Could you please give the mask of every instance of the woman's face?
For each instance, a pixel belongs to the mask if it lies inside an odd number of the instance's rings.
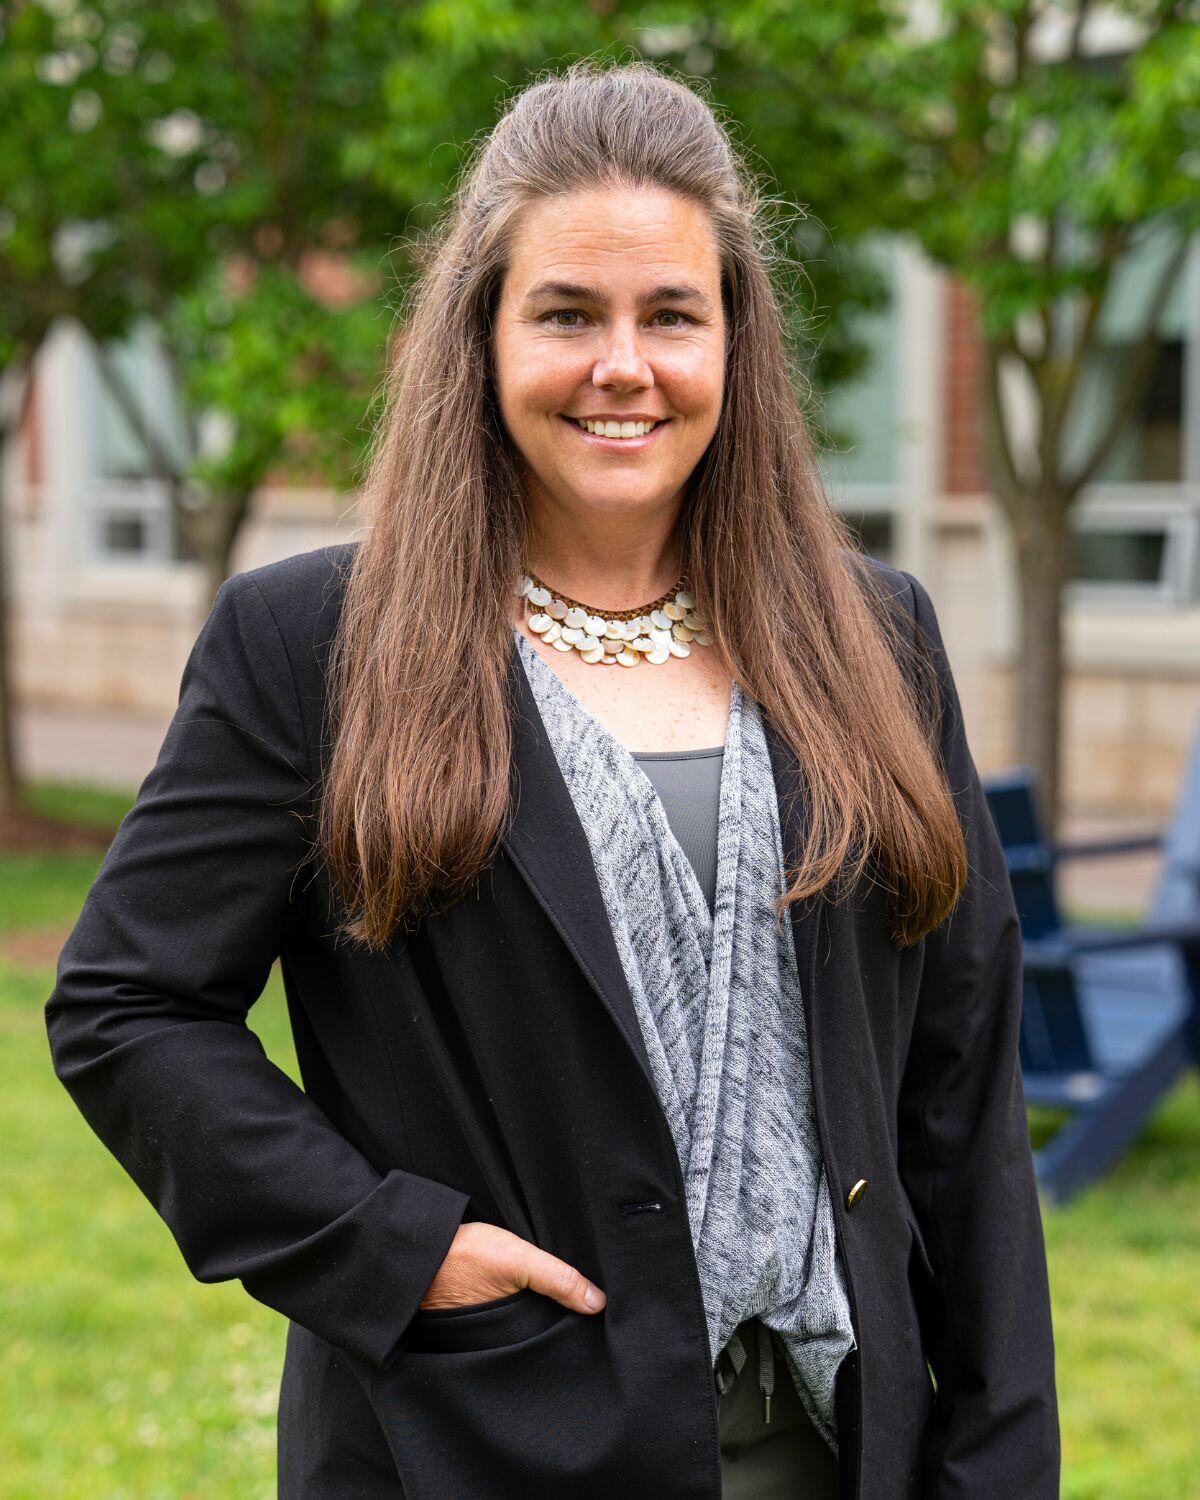
[[[523,461],[527,486],[571,510],[612,513],[662,509],[674,501],[715,433],[724,391],[725,333],[717,246],[705,211],[689,200],[658,188],[582,191],[530,204],[521,218],[501,292],[494,333],[495,378],[502,419]],[[655,423],[646,436],[597,436],[585,430],[578,419]]]

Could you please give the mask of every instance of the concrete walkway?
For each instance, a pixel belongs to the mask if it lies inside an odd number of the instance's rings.
[[[134,793],[154,763],[172,716],[147,717],[74,711],[33,709],[17,713],[17,752],[24,775],[33,780],[85,782]]]

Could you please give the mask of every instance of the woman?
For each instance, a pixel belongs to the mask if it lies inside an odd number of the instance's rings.
[[[224,585],[187,663],[176,717],[64,948],[46,1015],[56,1070],[85,1116],[164,1217],[199,1280],[232,1279],[290,1319],[279,1412],[279,1494],[290,1497],[897,1497],[1056,1496],[1059,1452],[1046,1266],[1016,1052],[1021,976],[1016,916],[929,596],[910,574],[859,557],[826,500],[791,389],[756,190],[707,102],[651,65],[582,62],[518,95],[478,152],[425,256],[394,363],[367,486],[367,536],[238,575]],[[268,1063],[244,1019],[279,955],[305,1091]]]

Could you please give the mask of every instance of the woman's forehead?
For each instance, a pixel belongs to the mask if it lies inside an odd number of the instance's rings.
[[[706,294],[714,290],[719,274],[719,259],[711,226],[702,205],[660,190],[620,190],[580,193],[535,202],[523,214],[510,248],[508,279],[512,293],[525,298],[539,286],[569,285],[597,290],[635,282],[644,287],[691,286]]]

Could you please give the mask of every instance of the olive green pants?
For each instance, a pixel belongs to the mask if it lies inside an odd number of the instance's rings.
[[[769,1423],[764,1420],[764,1402],[758,1379],[758,1319],[750,1319],[739,1326],[739,1334],[748,1355],[732,1386],[723,1394],[718,1390],[722,1493],[726,1500],[838,1500],[838,1460],[803,1408],[782,1350],[775,1348],[775,1374]]]

